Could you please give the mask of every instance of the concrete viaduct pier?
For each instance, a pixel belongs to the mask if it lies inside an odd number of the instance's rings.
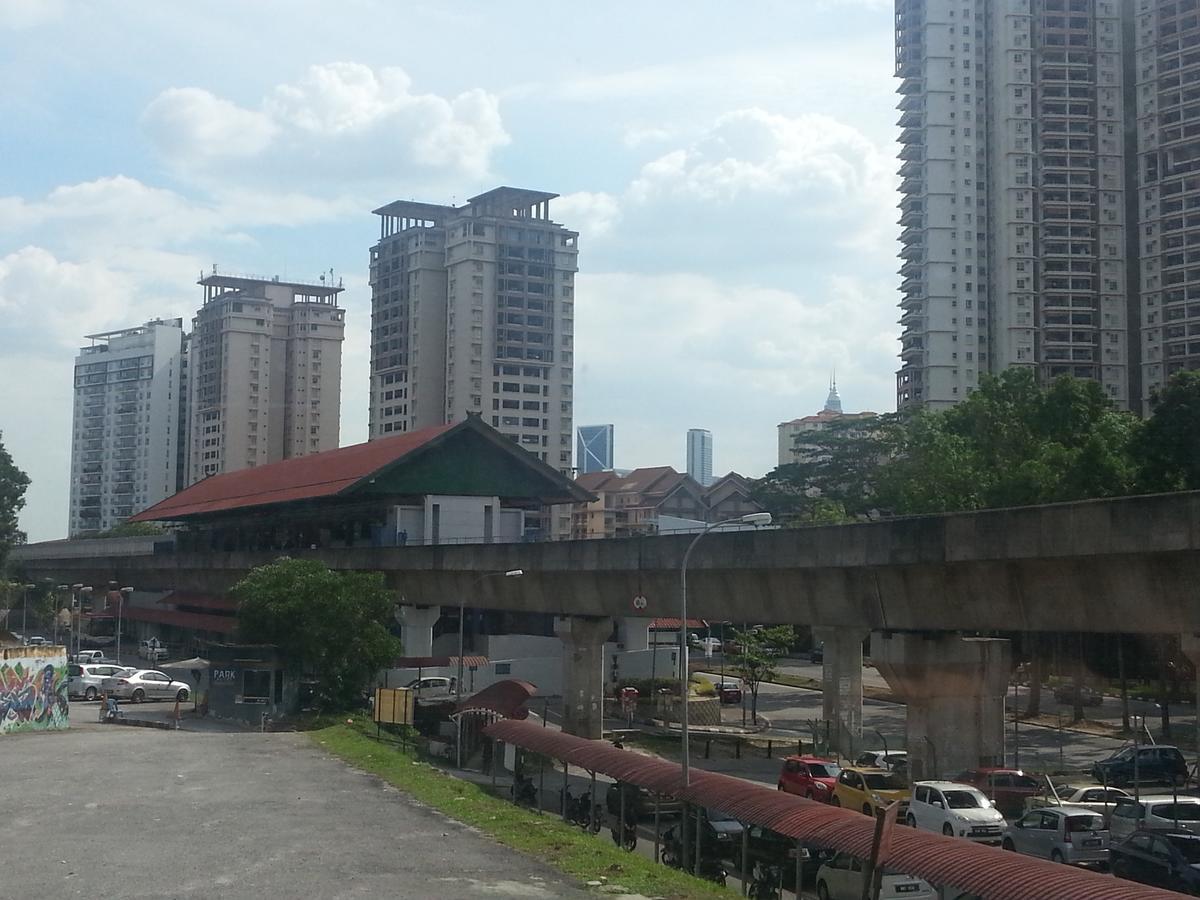
[[[871,633],[873,657],[890,686],[909,703],[909,748],[916,775],[954,775],[959,769],[996,760],[1001,752],[1003,697],[1012,661],[1005,641],[971,641],[971,637],[1006,632],[1102,632],[1195,634],[1200,631],[1200,492],[1181,493],[891,520],[843,526],[712,533],[698,549],[689,566],[689,615],[716,621],[811,624],[825,643],[825,709],[843,747],[861,746],[862,640]],[[471,607],[549,613],[572,618],[559,632],[567,650],[572,729],[584,735],[596,732],[603,677],[592,621],[629,617],[678,616],[679,568],[691,535],[606,540],[407,547],[323,547],[289,552],[339,569],[381,571],[406,606],[437,608],[466,602]],[[224,593],[250,569],[279,555],[265,552],[173,552],[169,548],[119,555],[98,541],[56,542],[17,548],[11,556],[25,578],[89,584],[115,581],[148,590]],[[525,573],[519,580],[478,576],[519,568]]]

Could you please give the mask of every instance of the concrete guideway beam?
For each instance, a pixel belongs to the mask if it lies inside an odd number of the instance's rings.
[[[590,739],[601,739],[603,728],[604,645],[613,631],[613,619],[606,617],[565,616],[555,619],[555,632],[564,644],[563,667],[563,706],[562,729],[566,733]]]
[[[964,638],[948,634],[876,633],[872,635],[871,651],[873,663],[895,693],[907,704],[908,769],[912,780],[952,778],[962,771],[979,766],[998,766],[1004,763],[1004,704],[1011,668],[1011,649],[1009,640],[990,638]]]
[[[865,629],[843,628],[813,628],[814,639],[823,642],[822,683],[823,717],[829,730],[830,749],[850,758],[862,748],[863,666],[863,642],[870,632]]]
[[[433,632],[434,627],[441,615],[441,608],[437,606],[400,606],[401,639],[404,655],[412,657],[425,657],[432,656]]]

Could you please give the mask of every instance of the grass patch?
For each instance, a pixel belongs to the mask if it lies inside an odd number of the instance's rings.
[[[729,898],[736,893],[617,848],[609,839],[607,829],[594,837],[548,813],[543,815],[519,807],[488,792],[484,787],[452,777],[438,768],[372,739],[360,728],[343,723],[308,733],[320,746],[354,766],[378,776],[417,799],[455,819],[483,831],[502,844],[538,858],[558,870],[583,882],[605,878],[607,884],[619,884],[632,893],[665,898]]]

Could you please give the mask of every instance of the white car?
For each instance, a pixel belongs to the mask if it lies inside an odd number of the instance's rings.
[[[457,681],[456,677],[440,676],[427,676],[422,678],[410,681],[405,687],[416,692],[418,699],[424,700],[438,698],[449,698],[456,694]]]
[[[1111,840],[1114,844],[1123,842],[1136,830],[1168,830],[1200,833],[1200,797],[1182,796],[1175,798],[1169,795],[1143,795],[1137,800],[1131,797],[1120,800],[1112,812],[1109,825]]]
[[[137,670],[131,668],[110,664],[73,664],[68,664],[68,692],[70,697],[81,697],[89,701],[96,700],[103,691],[103,684],[106,678],[113,678],[132,673]]]
[[[164,673],[154,670],[143,669],[104,679],[103,689],[112,696],[135,703],[155,699],[166,699],[186,701],[190,695],[190,686],[186,683],[172,680]]]
[[[876,750],[872,751],[864,751],[855,759],[854,766],[862,768],[876,768],[891,771],[899,770],[904,771],[907,766],[907,752],[903,750]]]
[[[1074,806],[1081,806],[1106,816],[1112,812],[1117,804],[1132,795],[1120,788],[1094,786],[1074,789],[1070,788],[1059,789],[1058,796],[1062,803]]]
[[[838,853],[833,859],[821,866],[817,874],[817,895],[820,900],[861,900],[864,862],[848,854]],[[881,900],[937,900],[937,893],[928,883],[916,877],[885,871],[879,896]]]
[[[722,642],[719,638],[711,637],[700,637],[693,635],[691,642],[692,648],[708,655],[715,653],[720,652],[722,648]]]
[[[1000,844],[1006,822],[1004,818],[983,793],[971,785],[939,781],[915,782],[905,821],[909,826],[950,836],[962,837],[975,842],[996,845]]]

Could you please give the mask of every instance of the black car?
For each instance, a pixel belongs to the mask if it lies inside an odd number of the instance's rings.
[[[1137,748],[1127,747],[1111,757],[1094,764],[1092,774],[1096,781],[1119,787],[1134,784],[1136,763],[1136,778],[1139,783],[1160,783],[1181,785],[1185,783],[1188,775],[1188,765],[1183,755],[1177,747],[1165,745],[1152,745]]]
[[[626,815],[627,819],[638,820],[654,817],[655,799],[653,793],[639,786],[615,782],[609,786],[605,797],[606,809],[611,816],[619,818],[621,811],[621,791],[625,791]],[[681,809],[681,804],[678,799],[668,796],[661,796],[659,800],[658,807],[660,816],[677,815]]]
[[[732,862],[741,847],[743,824],[718,810],[706,809],[701,811],[700,821],[701,833],[701,852],[703,856]],[[694,810],[689,810],[686,831],[689,842],[689,851],[694,850],[695,840],[696,815]],[[664,833],[664,844],[673,845],[678,843],[681,832],[682,821]],[[679,848],[675,847],[675,852],[679,853]]]
[[[1124,842],[1110,846],[1110,864],[1113,874],[1118,877],[1200,897],[1200,835],[1157,831],[1136,831]]]
[[[804,884],[811,884],[821,866],[835,855],[834,851],[803,845],[798,848],[796,839],[784,836],[758,825],[750,825],[746,841],[748,849],[747,872],[752,873],[756,863],[779,867],[783,887],[791,891],[795,875],[797,848],[801,857],[801,874]],[[740,873],[742,866],[740,842],[735,848],[732,861],[735,873]]]
[[[810,662],[815,663],[823,663],[824,649],[823,641],[815,643],[810,651]]]

